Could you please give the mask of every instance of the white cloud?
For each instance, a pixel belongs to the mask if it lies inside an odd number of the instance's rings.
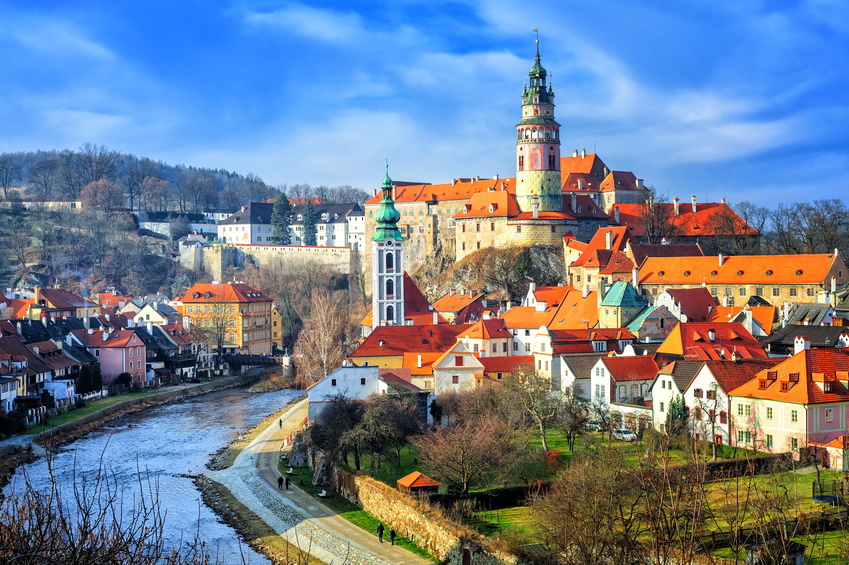
[[[66,57],[81,56],[110,61],[116,58],[114,53],[105,46],[84,36],[83,32],[66,22],[32,18],[26,18],[13,24],[12,37],[24,46],[56,56]]]
[[[358,41],[366,35],[360,16],[353,12],[344,13],[327,10],[323,10],[297,4],[289,4],[283,8],[269,12],[246,12],[243,16],[243,22],[253,26],[278,28],[282,30],[309,38],[336,43],[349,43]]]

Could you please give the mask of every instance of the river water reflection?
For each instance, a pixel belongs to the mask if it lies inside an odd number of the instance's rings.
[[[124,500],[129,501],[139,490],[139,469],[158,483],[159,500],[165,515],[166,547],[178,546],[181,540],[191,540],[198,531],[201,539],[207,542],[214,559],[216,555],[225,563],[239,563],[241,552],[251,564],[269,563],[267,559],[239,542],[238,534],[229,526],[220,522],[210,508],[202,503],[200,494],[189,475],[202,474],[211,455],[257,424],[267,415],[278,410],[300,393],[288,390],[266,393],[248,393],[239,388],[201,396],[175,404],[154,408],[112,421],[110,425],[79,439],[55,455],[54,468],[59,486],[66,493],[71,493],[74,467],[78,476],[93,477],[97,472],[101,454],[105,466],[124,488]],[[8,495],[25,472],[29,482],[41,491],[49,486],[47,462],[42,458],[18,471],[6,491]]]

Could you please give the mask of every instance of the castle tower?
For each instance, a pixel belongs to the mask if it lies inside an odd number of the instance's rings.
[[[517,126],[517,155],[516,200],[522,212],[532,212],[534,195],[538,197],[539,212],[562,211],[559,125],[554,119],[553,89],[546,86],[546,71],[540,63],[539,40],[537,39],[537,51],[534,65],[529,72],[530,87],[526,84],[522,94],[522,120]]]
[[[382,188],[382,199],[378,210],[375,215],[376,226],[372,242],[372,328],[382,325],[403,325],[405,317],[404,306],[404,286],[403,239],[397,225],[401,216],[395,207],[392,195],[393,187],[387,169]]]

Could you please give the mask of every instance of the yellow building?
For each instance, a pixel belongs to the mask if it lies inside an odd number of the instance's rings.
[[[192,324],[208,334],[211,348],[215,350],[220,346],[231,352],[247,354],[264,355],[272,352],[272,299],[262,293],[242,283],[198,283],[188,289],[182,300],[182,315],[190,319]]]

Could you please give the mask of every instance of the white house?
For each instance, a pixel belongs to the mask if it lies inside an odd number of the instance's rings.
[[[7,414],[14,410],[14,403],[17,396],[18,388],[18,379],[11,376],[0,376],[0,408]]]
[[[362,401],[375,394],[386,394],[391,388],[402,388],[411,392],[420,392],[419,388],[387,371],[383,375],[378,367],[362,367],[350,365],[339,368],[307,389],[308,401],[308,417],[310,421],[315,421],[323,410],[336,396],[343,395],[352,400]]]
[[[438,396],[446,392],[457,392],[473,389],[476,385],[475,378],[483,378],[484,366],[469,350],[462,341],[459,341],[451,347],[438,359],[432,365],[434,380],[434,394]]]

